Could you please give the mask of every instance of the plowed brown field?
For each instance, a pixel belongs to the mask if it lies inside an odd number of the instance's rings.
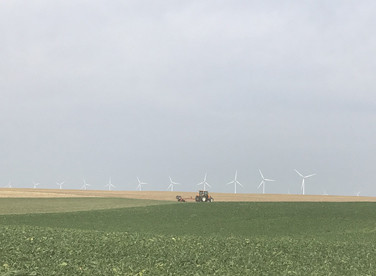
[[[91,190],[39,189],[16,189],[2,188],[0,191],[0,198],[53,198],[76,197],[108,197],[125,198],[146,199],[159,200],[176,201],[175,196],[180,195],[188,201],[194,202],[195,192],[190,192],[148,191],[113,191]],[[269,202],[376,202],[376,197],[350,196],[299,195],[285,194],[242,194],[220,193],[210,193],[216,201],[226,201]]]

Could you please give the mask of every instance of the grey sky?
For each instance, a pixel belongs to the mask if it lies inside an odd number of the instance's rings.
[[[301,180],[292,169],[297,169],[304,174],[318,173],[306,183],[306,194],[349,194],[376,195],[375,181],[376,147],[376,97],[375,90],[376,56],[375,20],[376,3],[371,1],[0,1],[0,93],[1,127],[0,186],[5,186],[10,178],[15,187],[32,187],[33,180],[41,183],[40,188],[56,188],[55,182],[65,180],[67,188],[80,188],[84,176],[93,189],[103,189],[110,175],[118,190],[136,190],[137,177],[150,184],[144,189],[165,191],[169,183],[168,175],[184,185],[175,188],[194,192],[206,172],[213,191],[232,192],[233,188],[226,185],[238,168],[240,181],[245,186],[237,192],[255,192],[260,180],[258,168],[268,177],[279,181],[267,184],[266,191],[276,193],[299,193]]]

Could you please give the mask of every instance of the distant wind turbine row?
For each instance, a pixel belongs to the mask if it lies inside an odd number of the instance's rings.
[[[303,196],[305,193],[305,179],[308,178],[309,178],[316,175],[317,174],[312,174],[304,176],[299,172],[295,169],[296,173],[300,176],[302,177],[302,183],[301,187]]]
[[[236,169],[234,180],[233,180],[226,184],[227,185],[234,184],[234,192],[236,195],[237,191],[237,185],[241,185],[239,186],[244,187],[237,179],[237,171]]]
[[[211,186],[207,181],[207,173],[205,173],[204,180],[196,185],[199,185],[197,186],[203,185],[203,190],[207,191],[205,190],[207,190],[206,187],[207,186],[211,188]]]
[[[108,184],[105,185],[105,187],[108,187],[108,190],[111,191],[111,189],[116,187],[116,186],[112,184],[111,178],[110,176]]]
[[[59,189],[62,189],[64,182],[65,181],[61,182],[60,183],[58,182],[55,183],[59,186]]]
[[[262,193],[265,194],[265,187],[267,182],[272,182],[277,181],[273,179],[265,178],[261,170],[259,168],[259,172],[261,177],[261,181],[257,189],[260,189],[262,186]],[[303,195],[305,195],[305,181],[306,179],[316,175],[315,174],[304,175],[295,169],[294,171],[302,178],[301,190]],[[226,185],[234,185],[234,193],[237,194],[237,185],[244,187],[237,179],[238,175],[238,171],[236,169],[234,179],[227,183]],[[203,190],[207,190],[208,186],[209,188],[213,187],[207,182],[207,174],[206,172],[203,181],[197,184],[197,186],[202,186]],[[170,183],[167,189],[169,191],[174,191],[174,185],[181,185],[181,183],[176,182],[172,180],[171,176],[169,176]],[[138,184],[136,189],[139,191],[143,191],[142,186],[149,184],[141,181],[138,176],[137,178]],[[108,183],[104,186],[110,191],[117,186],[112,185],[111,176]],[[83,177],[83,184],[81,188],[83,190],[87,190],[90,185],[86,181]],[[64,180],[63,182],[56,182],[56,185],[59,186],[59,189],[63,189]],[[33,187],[35,190],[40,183],[33,181]],[[8,184],[4,187],[8,188],[12,188],[11,180],[9,180]],[[360,192],[356,194],[359,196]]]
[[[180,183],[174,182],[171,178],[171,176],[169,176],[170,181],[170,185],[168,186],[167,190],[172,191],[173,191],[174,184],[175,185],[182,185]]]
[[[37,183],[33,181],[33,187],[35,190],[40,183]]]
[[[259,172],[261,176],[262,180],[260,184],[257,189],[259,189],[262,185],[263,189],[263,194],[265,194],[265,186],[266,182],[274,182],[275,180],[264,178],[264,177],[260,169],[259,168]]]
[[[87,190],[87,187],[91,185],[87,183],[85,179],[83,179],[83,187],[82,185],[81,189],[86,190]]]

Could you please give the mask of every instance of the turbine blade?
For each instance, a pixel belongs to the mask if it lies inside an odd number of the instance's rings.
[[[305,178],[308,178],[316,175],[317,174],[313,174],[305,176]]]
[[[273,182],[277,180],[268,179],[264,179],[265,181],[269,181]]]
[[[238,181],[235,182],[238,184],[242,187],[245,187]]]
[[[295,169],[294,169],[297,174],[304,178],[304,176],[299,172]]]
[[[264,179],[264,177],[260,169],[259,170],[260,174],[263,179]]]
[[[264,182],[264,180],[262,180],[257,189],[259,189],[261,187]]]

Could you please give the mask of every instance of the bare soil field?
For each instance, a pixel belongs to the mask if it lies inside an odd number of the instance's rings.
[[[176,195],[180,195],[189,202],[194,202],[195,192],[146,191],[114,191],[92,190],[40,189],[2,188],[0,190],[0,198],[61,198],[84,197],[126,198],[160,200],[176,201]],[[227,202],[231,201],[248,202],[376,202],[376,197],[350,196],[313,195],[278,194],[247,194],[217,193],[211,193],[216,202]]]

